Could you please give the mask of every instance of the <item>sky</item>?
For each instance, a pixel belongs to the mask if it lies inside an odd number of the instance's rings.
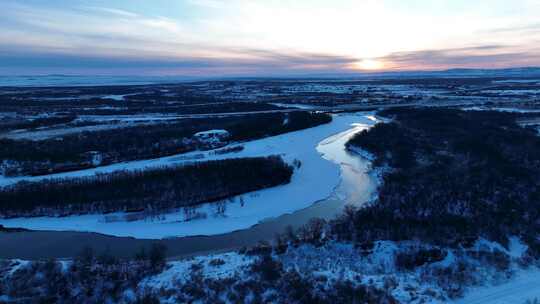
[[[324,0],[56,0],[2,0],[0,4],[0,75],[44,75],[49,74],[94,75],[195,76],[211,77],[230,76],[268,76],[344,74],[379,71],[425,70],[441,70],[455,68],[495,68],[540,66],[540,0]]]

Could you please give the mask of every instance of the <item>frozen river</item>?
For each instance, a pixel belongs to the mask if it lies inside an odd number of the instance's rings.
[[[297,227],[302,226],[314,217],[331,219],[340,213],[347,204],[359,206],[372,199],[376,189],[376,182],[369,174],[369,161],[346,150],[345,143],[355,134],[373,125],[375,121],[369,116],[356,114],[337,117],[333,122],[348,126],[328,135],[310,148],[316,150],[318,158],[338,169],[337,182],[331,185],[330,195],[316,201],[312,201],[305,207],[289,212],[285,210],[277,210],[279,215],[266,217],[247,227],[205,236],[199,235],[170,238],[159,240],[167,245],[170,256],[182,256],[201,253],[230,250],[245,246],[253,245],[262,240],[270,240],[288,226]],[[0,233],[0,244],[5,250],[0,251],[0,257],[37,258],[58,257],[56,258],[75,256],[84,246],[92,246],[98,251],[106,249],[119,256],[129,256],[142,246],[146,246],[157,241],[123,236],[108,236],[98,231],[49,231],[58,229],[44,229],[40,231],[13,233]],[[319,168],[307,158],[301,167],[314,165],[314,171],[305,171],[300,180],[292,180],[304,187],[318,187],[317,182],[309,179],[319,179],[331,183],[334,179],[326,177],[333,172],[324,166]],[[24,222],[32,219],[17,219],[18,223],[2,220],[0,224],[12,227],[25,226],[32,229],[32,225]],[[320,189],[300,189],[305,192],[318,193]],[[301,157],[301,152],[290,156],[295,159]],[[295,132],[302,136],[307,136],[306,131]],[[280,187],[274,189],[279,197]],[[294,191],[284,187],[280,191]],[[279,209],[279,204],[275,203],[275,209]],[[268,198],[276,198],[270,193]],[[263,190],[262,196],[269,191]],[[67,226],[65,230],[78,230],[71,229]]]

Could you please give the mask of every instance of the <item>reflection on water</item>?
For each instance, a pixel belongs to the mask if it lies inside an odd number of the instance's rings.
[[[342,202],[342,207],[348,204],[356,206],[360,206],[368,201],[373,191],[376,187],[375,183],[367,173],[370,165],[368,161],[358,155],[354,155],[347,150],[345,145],[355,134],[371,127],[365,124],[354,124],[353,128],[328,138],[323,141],[317,146],[317,150],[321,153],[323,158],[340,165],[341,171],[341,181],[334,192],[332,199],[336,199]]]

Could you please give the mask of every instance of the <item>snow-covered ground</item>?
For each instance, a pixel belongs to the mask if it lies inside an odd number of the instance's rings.
[[[315,106],[307,104],[287,103],[269,103],[269,104],[280,107],[285,108],[293,108],[310,110],[318,108]]]
[[[144,113],[146,114],[130,115],[105,115],[107,116],[99,115],[81,115],[78,117],[78,121],[87,122],[114,122],[118,121],[125,122],[135,122],[158,121],[165,121],[181,119],[187,117],[184,115],[162,114],[158,113]]]
[[[111,123],[77,127],[69,126],[49,128],[50,129],[30,130],[17,130],[9,132],[4,134],[0,134],[0,138],[5,138],[15,140],[20,140],[22,139],[38,141],[58,137],[84,132],[91,132],[107,130],[124,128],[142,125],[129,122],[119,122],[117,123]]]
[[[324,139],[352,128],[359,131],[376,123],[372,116],[364,114],[344,114],[335,116],[331,123],[308,129],[245,143],[243,151],[233,154],[236,158],[275,155],[281,155],[285,161],[292,163],[296,160],[301,161],[301,167],[297,168],[289,184],[246,194],[233,200],[227,204],[224,216],[217,215],[215,204],[204,204],[196,211],[207,216],[196,220],[186,221],[182,210],[160,216],[158,219],[151,219],[129,222],[122,220],[125,214],[121,213],[102,215],[95,214],[57,218],[51,217],[0,219],[0,225],[38,230],[67,231],[86,231],[118,236],[126,236],[147,239],[200,235],[215,235],[248,228],[265,219],[276,217],[302,209],[331,195],[340,181],[340,165],[324,159],[316,147]],[[197,161],[230,158],[230,154],[221,155],[209,151],[205,152],[196,152],[150,160],[129,162],[85,170],[38,177],[0,178],[0,185],[8,185],[22,180],[37,181],[52,177],[56,178],[86,176],[91,176],[97,173],[105,173],[121,170],[131,170],[182,164]]]
[[[511,84],[515,83],[522,84],[535,84],[540,83],[540,79],[510,79],[508,80],[498,80],[492,81],[492,83],[505,84]]]
[[[484,286],[472,289],[463,298],[453,302],[455,304],[527,304],[527,301],[531,301],[532,304],[535,299],[540,300],[540,270],[536,269],[519,271],[514,278],[502,284],[496,285]]]
[[[295,85],[288,87],[284,88],[284,91],[288,93],[304,93],[308,92],[325,93],[329,93],[340,94],[349,93],[355,90],[367,90],[368,86],[361,84],[348,85],[336,84],[312,83]]]
[[[508,249],[496,243],[481,238],[470,248],[445,248],[446,256],[442,260],[418,266],[412,271],[398,267],[397,258],[399,254],[415,252],[415,250],[437,248],[417,241],[404,241],[400,242],[384,241],[374,242],[373,247],[361,249],[352,244],[335,241],[329,241],[321,246],[306,245],[290,246],[286,252],[273,256],[282,266],[284,271],[293,271],[306,278],[311,278],[311,282],[331,288],[340,282],[350,281],[354,285],[370,286],[384,291],[391,295],[400,303],[424,304],[429,303],[478,304],[525,304],[540,297],[540,269],[532,265],[523,269],[522,259],[526,254],[528,247],[516,237],[511,237]],[[213,288],[211,284],[205,285],[206,279],[221,281],[228,279],[247,282],[256,278],[252,265],[260,258],[256,255],[247,255],[236,252],[200,256],[169,262],[162,272],[143,278],[134,289],[124,290],[124,295],[132,300],[135,290],[139,294],[150,291],[156,292],[163,303],[177,303],[175,295],[181,294],[187,290],[184,286],[196,284],[198,288]],[[32,267],[31,262],[22,260],[12,260],[5,264],[4,274],[9,277],[21,269]],[[508,268],[503,270],[491,263],[486,262],[485,256],[498,251],[509,259]],[[68,270],[71,260],[60,261],[63,271]],[[193,278],[201,276],[199,280]]]
[[[54,87],[77,86],[101,86],[124,85],[135,85],[184,82],[192,79],[184,77],[152,76],[82,76],[60,75],[46,75],[42,76],[0,76],[0,86],[5,86],[9,87],[13,86],[22,87]]]
[[[119,94],[107,95],[106,95],[101,98],[107,99],[111,99],[117,101],[124,101],[125,99],[125,97],[130,96],[137,95],[137,93],[133,93],[135,94],[125,94],[117,95]]]
[[[275,257],[282,263],[284,270],[295,270],[304,276],[324,277],[326,284],[348,280],[355,283],[386,290],[401,303],[507,304],[525,304],[527,300],[540,299],[540,270],[534,266],[524,270],[515,264],[525,253],[528,248],[516,237],[512,237],[508,250],[499,244],[481,239],[471,248],[466,250],[449,250],[445,258],[441,261],[421,266],[413,272],[396,268],[396,255],[400,252],[409,252],[415,248],[431,248],[428,245],[413,241],[398,242],[384,241],[375,242],[373,249],[361,253],[353,244],[330,242],[320,247],[305,244],[298,247],[291,248],[285,253]],[[247,280],[251,274],[250,266],[257,258],[236,253],[226,253],[216,255],[202,256],[191,259],[170,262],[167,269],[159,274],[145,279],[138,285],[140,289],[151,288],[157,290],[178,290],[181,285],[189,280],[195,266],[205,278],[218,279],[237,277]],[[453,280],[445,276],[445,269],[458,269],[460,262],[475,266],[475,271],[467,270],[466,276],[473,278],[476,283],[485,285],[471,288],[465,287],[464,297],[457,300],[449,300],[447,291],[452,289]],[[499,251],[510,257],[511,261],[510,271],[515,273],[509,280],[506,273],[500,273],[490,265],[480,263],[481,259],[474,258],[480,252],[485,253]]]
[[[523,108],[513,107],[493,107],[477,106],[473,106],[471,107],[466,107],[462,108],[462,110],[469,111],[497,111],[501,112],[518,113],[536,113],[540,112],[540,109]]]
[[[449,250],[445,258],[441,261],[421,266],[414,271],[399,270],[395,261],[397,252],[409,252],[415,248],[430,248],[429,245],[413,241],[396,242],[386,241],[375,242],[374,247],[369,251],[359,254],[358,249],[351,244],[331,242],[321,247],[316,248],[311,245],[302,245],[280,256],[281,261],[285,269],[296,269],[301,273],[327,276],[329,281],[349,279],[354,282],[375,286],[382,289],[391,286],[389,292],[401,303],[445,303],[449,302],[457,304],[508,304],[512,303],[525,304],[527,300],[540,299],[540,269],[533,266],[525,270],[520,268],[516,262],[523,257],[528,248],[516,237],[511,237],[508,250],[498,243],[490,242],[484,239],[479,239],[472,248],[465,250]],[[458,268],[460,263],[466,263],[475,267],[474,273],[469,272],[465,275],[483,286],[465,288],[464,298],[454,301],[450,301],[444,287],[452,286],[450,282],[444,283],[444,270]],[[508,280],[507,273],[499,271],[475,258],[478,252],[498,252],[507,255],[511,262],[509,271],[516,273]]]
[[[485,93],[491,94],[508,95],[520,95],[518,96],[525,95],[536,95],[540,94],[540,90],[532,89],[508,89],[506,90],[483,90],[480,92]]]
[[[229,252],[229,253],[201,256],[183,260],[169,262],[166,270],[154,276],[149,277],[145,279],[139,284],[139,288],[170,289],[175,288],[175,285],[181,285],[190,279],[190,275],[194,272],[192,270],[193,265],[198,265],[206,278],[219,279],[229,278],[247,270],[250,265],[255,261],[256,257],[239,254],[235,252]]]

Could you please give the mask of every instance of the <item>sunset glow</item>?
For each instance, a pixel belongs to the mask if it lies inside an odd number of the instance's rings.
[[[357,68],[363,70],[379,70],[384,69],[384,67],[383,63],[377,60],[369,59],[365,59],[360,61],[355,64],[355,68]]]
[[[0,13],[0,74],[41,74],[50,72],[72,74],[219,75],[227,76],[244,75],[265,75],[325,73],[333,74],[358,70],[395,70],[444,69],[462,67],[509,67],[540,64],[540,28],[536,18],[540,13],[540,0],[521,0],[510,3],[502,0],[462,1],[433,1],[418,0],[405,3],[395,0],[374,1],[370,0],[310,1],[183,0],[129,1],[77,0],[29,1],[5,0]]]

